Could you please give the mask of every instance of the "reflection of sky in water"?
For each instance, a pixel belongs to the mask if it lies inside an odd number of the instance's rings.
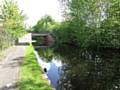
[[[47,73],[47,75],[49,79],[50,81],[51,79],[51,84],[55,86],[56,88],[58,84],[58,81],[60,78],[58,70],[58,67],[54,64],[56,63],[50,63],[50,67]]]
[[[50,62],[46,62],[42,61],[42,60],[39,56],[37,52],[34,53],[36,54],[38,61],[39,65],[43,68],[46,68],[47,69],[47,73],[46,73],[48,77],[48,78],[51,82],[52,86],[53,85],[56,89],[58,85],[58,81],[60,78],[60,74],[59,76],[60,71],[59,73],[60,69],[61,65],[62,67],[62,63],[61,62],[54,59]]]
[[[50,80],[52,85],[56,88],[58,87],[58,82],[60,78],[60,73],[59,75],[60,71],[59,73],[60,69],[61,65],[62,66],[61,62],[56,60],[52,60],[52,62],[48,63],[46,63],[47,68],[46,66],[47,70],[47,75],[49,80]]]

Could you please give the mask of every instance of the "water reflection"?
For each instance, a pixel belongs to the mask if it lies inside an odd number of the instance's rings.
[[[62,46],[60,47],[59,45],[59,47],[44,49],[39,50],[41,56],[43,60],[51,62],[54,58],[56,59],[54,60],[61,60],[62,64],[63,62],[62,68],[61,66],[59,71],[58,68],[57,68],[54,63],[51,63],[51,68],[48,72],[48,73],[52,73],[50,74],[58,77],[56,81],[52,82],[56,87],[58,87],[60,88],[56,90],[120,90],[120,51],[118,50],[99,50],[94,50],[84,51],[80,49],[75,47]],[[57,76],[58,74],[56,76],[56,73],[59,73],[59,76]],[[48,77],[52,80],[53,77]],[[56,67],[56,69],[54,68]]]
[[[54,54],[52,48],[40,48],[39,51],[38,50],[40,57],[41,55],[42,60],[46,61],[47,62],[51,62],[53,59],[55,55]]]
[[[47,73],[47,75],[49,79],[50,81],[51,79],[51,84],[55,86],[56,89],[58,86],[58,81],[60,78],[59,73],[58,75],[59,71],[58,69],[60,68],[56,66],[55,63],[50,63],[50,68]]]

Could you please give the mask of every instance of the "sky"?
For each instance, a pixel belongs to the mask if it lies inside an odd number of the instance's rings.
[[[26,24],[29,26],[31,26],[35,25],[40,18],[45,15],[48,15],[53,16],[51,17],[57,21],[61,21],[62,19],[61,14],[60,5],[58,1],[59,0],[15,0],[19,3],[18,4],[21,11],[22,9],[23,13],[24,14],[29,18],[26,20]],[[0,0],[1,3],[2,0]]]

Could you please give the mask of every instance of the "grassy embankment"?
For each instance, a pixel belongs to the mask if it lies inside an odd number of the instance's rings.
[[[20,90],[53,90],[52,86],[50,85],[49,84],[47,80],[47,79],[44,78],[42,69],[40,68],[37,62],[37,60],[33,51],[34,51],[33,47],[31,46],[30,45],[27,49],[24,61],[22,65],[21,72],[21,77],[20,86]]]

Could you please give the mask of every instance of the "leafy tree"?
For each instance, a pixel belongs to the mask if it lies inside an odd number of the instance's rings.
[[[101,27],[104,31],[103,30],[104,34],[104,39],[107,41],[105,42],[108,47],[119,48],[120,48],[120,37],[119,39],[120,35],[120,0],[112,0],[110,3],[109,7],[106,11],[106,17],[107,17],[102,23]]]
[[[4,0],[3,3],[3,4],[0,9],[1,13],[0,17],[2,21],[4,27],[6,31],[10,33],[13,37],[18,37],[22,35],[20,34],[23,34],[25,27],[24,20],[25,22],[25,14],[24,16],[18,7],[17,2],[16,2],[12,0]]]
[[[33,28],[33,32],[46,32],[51,31],[56,28],[57,28],[58,25],[59,27],[59,23],[55,22],[52,18],[51,16],[47,15],[46,15],[42,17]]]
[[[120,34],[120,28],[119,30],[120,25],[119,22],[120,18],[119,16],[120,10],[119,12],[120,6],[120,1],[118,0],[61,0],[62,4],[65,8],[63,15],[65,12],[66,17],[65,17],[67,22],[69,22],[69,23],[67,26],[69,27],[64,29],[70,29],[68,30],[61,30],[62,33],[66,32],[66,36],[68,35],[67,33],[69,33],[69,36],[71,36],[72,37],[70,42],[73,41],[74,41],[73,44],[77,44],[79,46],[83,48],[101,48],[105,47],[114,48],[120,48],[120,39],[118,38]],[[66,12],[66,8],[67,6],[67,10]],[[63,38],[62,40],[65,38],[63,37],[61,38]],[[67,37],[67,39],[71,37],[69,37]],[[62,37],[62,34],[61,35]]]

